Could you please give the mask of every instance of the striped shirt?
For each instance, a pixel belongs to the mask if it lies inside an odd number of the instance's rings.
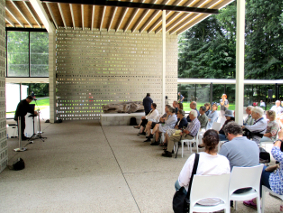
[[[195,119],[191,121],[186,129],[186,130],[190,132],[189,135],[193,136],[194,137],[195,137],[200,129],[200,125],[201,126],[199,121],[196,117]]]

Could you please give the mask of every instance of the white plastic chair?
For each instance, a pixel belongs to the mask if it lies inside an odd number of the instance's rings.
[[[190,203],[190,213],[195,212],[213,212],[218,211],[224,209],[226,213],[230,213],[230,207],[229,196],[228,192],[229,184],[230,174],[224,174],[222,175],[205,176],[201,175],[194,175],[194,177],[191,190]],[[221,204],[211,206],[207,206],[196,204],[201,200],[205,199],[208,198],[217,198],[222,200]]]
[[[219,131],[220,130],[222,126],[221,123],[215,122],[212,124],[212,129],[217,130],[215,131]]]
[[[262,186],[262,198],[261,203],[262,201],[261,205],[262,203],[261,207],[262,206],[261,212],[264,213],[265,203],[266,196],[266,192],[268,192],[280,200],[283,201],[283,195],[280,195],[274,192],[265,186]]]
[[[182,150],[182,159],[183,157],[184,147],[184,143],[187,143],[188,147],[188,151],[190,148],[191,154],[192,152],[192,144],[195,143],[196,143],[197,152],[198,154],[198,144],[199,130],[197,134],[193,139],[188,140],[190,139],[187,139],[181,140]],[[189,145],[190,143],[190,147]]]
[[[243,201],[250,200],[254,198],[258,199],[257,200],[257,211],[260,212],[260,180],[263,167],[263,164],[251,167],[238,167],[234,166],[231,173],[230,183],[229,190],[229,199],[235,201],[235,208],[237,211],[237,205],[236,201]],[[251,190],[238,194],[234,193],[236,190],[244,188],[250,188],[248,187],[252,188]]]

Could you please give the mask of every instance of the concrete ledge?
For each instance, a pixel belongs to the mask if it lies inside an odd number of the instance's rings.
[[[125,113],[101,113],[100,120],[101,125],[104,126],[115,126],[130,125],[130,119],[131,117],[135,117],[137,121],[138,125],[140,121],[142,116],[146,115],[145,114],[144,112],[140,112],[138,113],[129,113],[131,114]]]

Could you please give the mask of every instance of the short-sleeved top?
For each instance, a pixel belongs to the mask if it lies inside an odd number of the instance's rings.
[[[183,99],[184,97],[181,93],[180,95],[180,103],[183,103]]]
[[[151,110],[151,105],[153,102],[153,100],[148,96],[146,96],[143,100],[143,104],[145,112],[150,112]]]
[[[224,104],[225,105],[222,105],[220,104],[221,108],[221,110],[226,111],[227,109],[229,109],[224,106],[229,104],[229,103],[228,99],[225,99]],[[224,100],[220,99],[220,103],[223,101]]]
[[[276,139],[277,133],[279,129],[279,124],[275,121],[268,121],[267,128],[265,133],[271,133],[272,135],[271,140],[274,141]]]
[[[270,109],[276,112],[276,114],[279,114],[283,112],[283,108],[280,106],[277,107],[276,105],[274,106]]]
[[[280,168],[276,170],[277,171],[271,173],[269,177],[269,182],[271,189],[271,190],[280,195],[283,195],[283,183],[282,185],[283,177],[283,153],[278,146],[273,146],[271,153],[275,160],[280,162]]]
[[[199,122],[200,120],[201,128],[206,128],[208,122],[208,118],[205,113],[204,114],[199,116],[198,118]]]

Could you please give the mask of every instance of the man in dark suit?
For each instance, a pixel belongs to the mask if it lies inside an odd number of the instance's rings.
[[[37,115],[37,112],[32,109],[29,104],[33,99],[33,97],[32,96],[28,96],[27,98],[20,101],[17,106],[15,113],[14,120],[18,122],[18,117],[22,118],[21,119],[21,128],[22,140],[26,140],[28,138],[24,136],[25,125],[25,116],[27,113],[28,112],[32,114]],[[18,124],[18,129],[19,127],[19,122]]]
[[[143,99],[143,104],[145,112],[145,116],[146,115],[151,111],[151,105],[153,102],[153,101],[150,97],[150,93],[147,93],[146,97]]]

